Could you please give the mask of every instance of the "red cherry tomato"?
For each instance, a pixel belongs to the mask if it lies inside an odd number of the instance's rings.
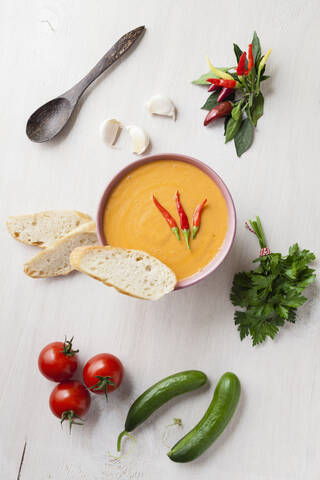
[[[91,401],[90,394],[83,384],[78,381],[70,380],[58,384],[53,390],[50,396],[49,403],[52,413],[56,416],[61,419],[61,423],[66,420],[69,421],[70,431],[73,424],[81,425],[84,423],[76,421],[76,419],[82,420],[82,416],[86,414],[89,409]]]
[[[72,377],[78,366],[78,359],[77,352],[80,350],[72,350],[72,344],[73,336],[69,342],[66,338],[65,342],[53,342],[44,347],[40,353],[38,359],[38,366],[41,373],[48,379],[52,381],[59,382],[70,379]]]
[[[96,355],[89,360],[84,367],[83,372],[83,380],[87,387],[93,392],[99,394],[105,394],[107,398],[107,393],[112,392],[120,386],[123,376],[123,366],[120,360],[114,355],[106,353],[102,353]]]

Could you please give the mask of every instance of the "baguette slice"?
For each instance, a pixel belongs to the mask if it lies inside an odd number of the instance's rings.
[[[82,245],[97,245],[98,243],[96,232],[95,222],[92,221],[78,227],[61,239],[57,240],[44,249],[39,253],[24,264],[24,272],[28,275],[34,278],[42,278],[53,277],[61,275],[66,275],[74,269],[70,263],[70,254],[73,249]]]
[[[120,292],[138,298],[150,300],[157,300],[167,293],[171,292],[175,287],[177,280],[173,271],[159,260],[143,251],[110,247],[92,246],[90,247],[80,247],[72,251],[70,258],[71,263],[74,268],[102,282],[108,286],[114,287]]]
[[[33,214],[13,216],[9,217],[7,221],[7,227],[11,236],[17,240],[28,245],[43,247],[47,246],[51,243],[63,237],[82,224],[92,221],[90,216],[77,211],[69,210],[62,210],[60,211],[45,211]]]

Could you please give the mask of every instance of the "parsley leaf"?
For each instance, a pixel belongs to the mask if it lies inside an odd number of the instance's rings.
[[[297,308],[304,304],[308,299],[302,295],[303,290],[315,281],[315,270],[310,268],[308,264],[315,260],[315,255],[307,250],[301,250],[297,243],[290,247],[287,256],[283,256],[279,253],[271,253],[255,259],[254,263],[260,263],[256,269],[246,272],[239,272],[234,277],[230,298],[233,305],[244,308],[243,312],[238,309],[233,316],[242,341],[246,336],[251,336],[253,346],[263,342],[269,337],[273,339],[279,333],[279,328],[287,321],[295,324]],[[249,221],[257,237],[261,248],[266,248],[265,236],[258,216],[255,221]]]

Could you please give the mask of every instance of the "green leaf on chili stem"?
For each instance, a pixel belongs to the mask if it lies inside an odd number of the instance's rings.
[[[212,71],[210,71],[202,75],[197,79],[191,82],[193,84],[200,85],[204,85],[209,86],[209,84],[207,81],[208,78],[218,78],[218,77],[214,75]]]
[[[249,73],[247,78],[248,78],[252,85],[254,85],[256,80],[256,72],[255,68],[252,68],[250,72]]]
[[[224,124],[224,136],[226,136],[226,132],[228,123],[231,118],[231,116],[227,116],[225,119]]]
[[[261,59],[261,47],[259,37],[258,37],[256,32],[254,32],[252,42],[252,46],[254,61],[256,69],[257,69]]]
[[[262,75],[260,78],[260,82],[264,81],[270,78],[272,78],[268,75]]]
[[[231,115],[234,120],[238,120],[241,116],[241,111],[243,100],[241,99],[233,108],[231,112]]]
[[[241,116],[237,119],[235,119],[231,117],[229,121],[228,122],[226,130],[226,136],[225,143],[226,143],[232,140],[238,132],[242,122],[242,116]]]
[[[233,45],[234,47],[234,52],[238,63],[241,56],[243,52],[238,45],[234,43]],[[248,65],[248,58],[246,58],[245,66],[247,69]],[[233,77],[237,80],[238,80],[238,76],[237,78]]]
[[[261,92],[258,92],[260,93],[256,96],[255,96],[253,101],[253,105],[251,109],[251,116],[254,126],[256,126],[259,118],[263,115],[264,107],[264,98]]]
[[[214,92],[210,94],[205,103],[201,108],[209,111],[213,108],[218,105],[217,99],[220,93],[221,92]]]
[[[240,157],[243,153],[249,149],[252,143],[253,139],[254,132],[254,128],[248,118],[246,118],[246,119],[242,121],[240,128],[236,134],[234,138],[234,140],[237,156]]]
[[[234,43],[233,45],[234,49],[235,57],[236,55],[237,62],[239,62],[239,60],[243,52],[242,51],[238,45]]]

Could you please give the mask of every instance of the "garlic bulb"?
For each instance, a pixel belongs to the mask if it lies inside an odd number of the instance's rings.
[[[147,110],[152,114],[155,115],[167,116],[173,118],[174,121],[176,117],[176,110],[174,105],[172,101],[166,96],[159,94],[152,96],[149,100],[146,105]]]
[[[147,148],[149,144],[149,138],[145,131],[140,127],[138,126],[133,125],[129,126],[125,126],[128,131],[132,139],[133,143],[133,153],[140,154],[142,154]]]
[[[112,118],[104,120],[100,126],[100,136],[103,141],[108,145],[112,145],[116,142],[119,132],[120,127],[121,129],[121,124],[118,120],[114,118]]]

